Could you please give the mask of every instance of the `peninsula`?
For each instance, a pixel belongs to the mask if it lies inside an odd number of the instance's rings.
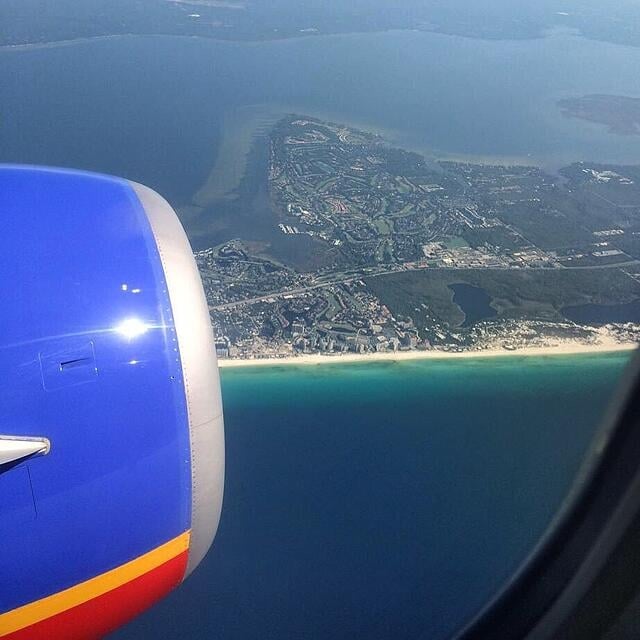
[[[271,130],[264,153],[255,154],[263,172],[259,195],[238,190],[231,215],[218,217],[219,235],[232,238],[196,252],[217,333],[219,356],[246,359],[316,354],[489,351],[549,347],[562,343],[577,345],[628,344],[640,341],[640,168],[578,163],[553,176],[536,167],[483,165],[455,162],[429,162],[419,154],[389,146],[381,137],[355,128],[294,114],[279,121]],[[262,210],[251,213],[251,207],[258,197]]]

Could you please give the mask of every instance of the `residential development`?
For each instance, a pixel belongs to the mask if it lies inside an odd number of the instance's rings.
[[[556,340],[636,340],[640,333],[640,168],[575,164],[554,175],[530,166],[497,166],[452,162],[429,162],[419,154],[388,146],[380,136],[307,117],[290,116],[278,123],[269,136],[268,195],[273,218],[272,241],[257,243],[237,238],[198,252],[196,256],[204,279],[222,356],[255,357],[311,353],[372,352],[418,349],[464,350],[549,344]]]

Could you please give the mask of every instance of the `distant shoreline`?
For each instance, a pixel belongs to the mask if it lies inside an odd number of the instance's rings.
[[[536,347],[530,347],[512,350],[504,349],[492,349],[472,351],[452,352],[436,350],[375,353],[369,354],[343,354],[333,355],[311,354],[278,358],[221,359],[217,362],[221,368],[292,366],[300,366],[379,362],[396,362],[418,360],[472,359],[522,356],[553,356],[591,354],[599,354],[632,351],[640,346],[635,343],[610,343],[594,345],[587,345],[575,343],[566,343],[554,346]]]
[[[57,40],[16,44],[4,44],[0,45],[0,52],[15,52],[57,48],[71,46],[84,43],[88,43],[96,41],[102,41],[133,36],[137,36],[139,34],[107,34],[103,35],[86,36],[68,39]],[[144,37],[144,33],[139,35]]]
[[[259,45],[264,43],[283,42],[322,37],[365,35],[374,34],[399,32],[432,34],[440,36],[486,41],[490,42],[497,41],[533,41],[550,37],[544,34],[528,37],[511,38],[509,37],[501,38],[473,36],[412,27],[402,28],[384,28],[361,31],[357,30],[316,32],[312,33],[295,33],[285,36],[273,36],[261,38],[227,38],[210,36],[193,33],[171,33],[155,32],[97,34],[56,40],[28,42],[11,44],[0,44],[0,51],[21,51],[52,48],[116,38],[137,37],[164,37],[190,39],[195,39],[220,43],[241,43],[251,45]]]
[[[392,33],[415,33],[488,42],[522,42],[537,41],[555,37],[558,33],[616,45],[637,48],[638,45],[618,43],[614,41],[602,40],[585,36],[577,29],[546,29],[535,35],[523,36],[503,36],[473,35],[451,31],[405,26],[373,29],[369,30],[323,31],[311,33],[298,32],[283,36],[276,36],[249,38],[228,38],[211,36],[194,33],[134,32],[98,34],[51,40],[0,44],[0,51],[23,51],[54,48],[97,41],[131,37],[163,37],[187,39],[194,39],[219,43],[237,43],[251,45],[260,45],[266,43],[279,43],[294,40],[300,40],[327,37],[334,37],[368,35]]]

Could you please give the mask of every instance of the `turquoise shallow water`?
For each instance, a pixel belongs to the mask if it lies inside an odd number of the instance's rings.
[[[228,468],[224,511],[218,537],[202,568],[170,598],[114,638],[447,638],[482,605],[529,552],[565,495],[628,357],[623,353],[595,356],[541,357],[290,367],[225,370],[223,374]]]

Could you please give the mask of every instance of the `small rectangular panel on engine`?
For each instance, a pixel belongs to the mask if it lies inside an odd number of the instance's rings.
[[[94,381],[97,377],[98,373],[95,360],[94,347],[92,342],[85,339],[69,338],[64,338],[55,341],[39,354],[43,385],[46,391],[51,391],[65,387]]]

